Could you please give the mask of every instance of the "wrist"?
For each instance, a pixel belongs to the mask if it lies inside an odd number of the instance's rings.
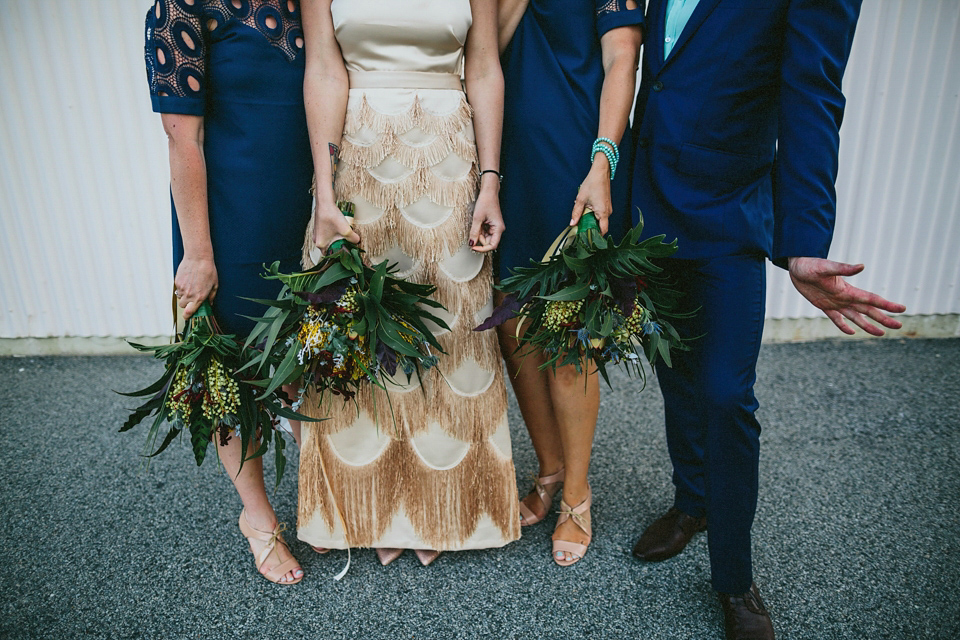
[[[593,143],[591,151],[591,162],[595,167],[598,162],[604,164],[599,158],[605,159],[608,167],[608,177],[612,180],[616,172],[617,166],[619,162],[619,149],[615,143],[610,139],[605,137],[598,137]]]
[[[609,160],[607,156],[601,152],[597,152],[594,156],[593,163],[590,170],[590,174],[595,172],[605,179],[610,181],[611,177],[611,170],[612,168]]]
[[[488,171],[490,172],[483,173],[480,178],[480,193],[489,192],[495,194],[499,193],[501,183],[499,173]]]
[[[316,210],[318,214],[326,214],[335,209],[339,210],[334,195],[332,192],[325,194],[317,194],[315,198]]]
[[[496,169],[484,169],[480,171],[480,181],[481,185],[492,183],[500,184],[503,178],[501,173]]]
[[[184,254],[184,259],[192,261],[208,261],[212,262],[214,258],[212,246],[206,246],[208,247],[191,248],[185,247]]]
[[[329,180],[325,180],[321,177],[317,177],[322,182],[314,185],[313,190],[314,195],[317,202],[336,201],[332,184]]]

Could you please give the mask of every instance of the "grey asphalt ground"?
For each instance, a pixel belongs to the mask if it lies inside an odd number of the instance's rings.
[[[298,587],[271,585],[257,575],[236,521],[241,506],[227,479],[211,464],[197,470],[186,445],[173,447],[144,471],[139,458],[145,432],[116,433],[131,402],[109,391],[138,388],[160,373],[156,362],[144,357],[0,358],[0,636],[7,638],[519,638],[620,638],[713,640],[722,638],[720,611],[710,587],[706,539],[701,534],[681,556],[655,566],[638,562],[628,552],[644,526],[671,505],[672,489],[662,423],[662,402],[653,379],[645,392],[621,375],[614,378],[615,391],[604,391],[593,466],[595,540],[584,561],[569,570],[556,567],[549,558],[549,539],[555,517],[525,532],[522,540],[498,551],[447,553],[426,569],[409,553],[387,568],[381,567],[370,549],[354,553],[352,569],[341,583],[332,580],[347,559],[344,551],[318,556],[299,541],[291,545],[308,575]],[[839,342],[763,346],[757,387],[762,425],[761,493],[754,533],[755,574],[781,639],[960,639],[960,339]],[[526,491],[535,460],[514,402],[511,406],[517,476]],[[291,465],[273,500],[280,517],[294,524],[297,458],[291,447]]]

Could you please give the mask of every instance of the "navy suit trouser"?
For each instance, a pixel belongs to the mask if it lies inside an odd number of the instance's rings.
[[[746,593],[752,581],[751,530],[757,503],[760,424],[754,419],[758,404],[753,391],[765,311],[765,258],[755,255],[741,255],[702,260],[668,260],[667,269],[685,294],[684,307],[698,310],[693,318],[680,320],[675,324],[683,336],[693,337],[690,351],[675,354],[672,369],[660,363],[655,370],[664,399],[667,442],[674,470],[675,506],[692,517],[706,517],[713,589],[726,593]]]

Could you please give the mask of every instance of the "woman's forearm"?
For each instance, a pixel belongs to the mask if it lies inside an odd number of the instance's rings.
[[[635,82],[640,43],[642,36],[639,27],[619,27],[605,33],[601,38],[602,60],[605,75],[600,97],[598,138],[606,138],[618,145],[627,125],[634,96]],[[616,149],[608,149],[611,157],[600,151],[595,152],[590,170],[580,186],[573,208],[570,224],[576,225],[584,211],[592,211],[597,218],[602,233],[608,232],[608,220],[613,211],[610,180],[613,176],[614,170],[610,160],[616,160]]]
[[[474,126],[477,144],[479,166],[480,170],[499,170],[503,116],[503,99],[504,83],[498,64],[494,70],[474,77],[467,75],[466,82],[467,95],[474,110]],[[481,187],[496,184],[499,191],[499,180],[495,174],[483,174]]]
[[[474,112],[474,128],[476,139],[479,167],[482,172],[479,192],[474,208],[468,242],[474,252],[492,252],[498,245],[505,228],[499,204],[499,164],[503,117],[504,83],[497,47],[497,0],[470,0],[473,21],[466,45],[464,74],[467,95]]]
[[[184,247],[185,257],[196,259],[213,258],[208,212],[207,187],[207,174],[203,148],[203,129],[202,118],[194,116],[171,115],[163,114],[162,119],[168,140],[171,190]]]
[[[349,89],[349,79],[337,41],[331,13],[331,0],[302,0],[301,5],[302,24],[304,33],[306,59],[304,79],[304,100],[315,173],[317,202],[331,203],[335,201],[331,160],[331,144],[338,148],[341,143]]]
[[[473,23],[467,40],[464,74],[467,97],[474,111],[474,126],[477,145],[479,166],[481,170],[499,170],[499,164],[503,119],[504,97],[504,81],[497,49],[497,0],[471,0]],[[496,175],[484,174],[481,184],[482,189],[491,178],[499,184]]]
[[[313,244],[324,250],[339,237],[355,244],[360,242],[360,237],[351,227],[350,223],[337,206],[333,185],[332,149],[338,149],[342,139],[349,89],[349,79],[337,40],[331,12],[331,0],[301,0],[301,10],[306,58],[304,80],[304,98],[308,129],[315,172],[315,206],[313,220]]]
[[[342,74],[326,72],[307,73],[304,79],[304,96],[308,128],[315,173],[317,199],[335,200],[333,189],[333,179],[331,157],[331,143],[339,149],[342,137],[349,88],[345,69]],[[343,69],[342,61],[338,65]]]
[[[599,113],[598,138],[607,138],[619,144],[629,121],[629,116],[634,98],[640,46],[642,41],[642,33],[639,27],[620,27],[605,34],[601,40],[604,71],[604,80],[601,92]],[[594,169],[610,173],[611,168],[604,153],[597,153],[594,159]]]
[[[604,47],[603,57],[605,75],[600,98],[598,137],[606,137],[619,144],[627,125],[635,94],[636,74],[638,66],[640,41],[639,28],[623,27],[614,31],[625,31],[629,33],[617,34],[612,32],[604,36],[602,43]],[[623,37],[607,39],[614,35]]]
[[[473,0],[474,22],[467,45],[464,74],[466,93],[474,112],[474,127],[477,146],[479,167],[482,171],[489,170],[499,171],[504,101],[504,81],[496,45],[496,16],[497,6],[493,0]],[[499,180],[496,174],[482,174],[481,189],[492,189],[499,193]]]

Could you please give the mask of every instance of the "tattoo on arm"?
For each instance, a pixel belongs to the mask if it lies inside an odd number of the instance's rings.
[[[340,150],[338,146],[332,142],[328,144],[330,156],[331,168],[331,174],[332,182],[335,184],[339,162],[339,156]]]

